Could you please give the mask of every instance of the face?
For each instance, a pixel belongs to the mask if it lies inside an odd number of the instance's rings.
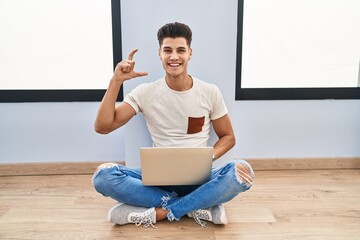
[[[176,38],[165,38],[159,50],[159,55],[162,62],[165,70],[168,76],[175,77],[183,76],[185,77],[188,75],[187,70],[188,62],[191,58],[192,53],[192,49],[187,45],[186,39],[182,37]]]

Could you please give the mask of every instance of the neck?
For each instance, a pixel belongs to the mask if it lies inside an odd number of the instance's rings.
[[[167,75],[165,78],[167,84],[172,90],[179,91],[185,91],[191,89],[193,85],[193,81],[190,75],[182,76],[171,76]]]

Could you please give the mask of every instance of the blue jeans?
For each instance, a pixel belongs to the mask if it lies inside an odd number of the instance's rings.
[[[94,186],[97,191],[103,195],[110,197],[120,202],[133,205],[151,208],[152,207],[161,207],[169,211],[168,216],[169,221],[178,220],[186,214],[195,210],[208,208],[229,201],[240,193],[249,189],[252,185],[239,179],[236,169],[236,164],[246,165],[254,178],[254,173],[250,165],[245,160],[236,160],[228,163],[222,167],[212,169],[211,179],[207,182],[199,186],[143,186],[141,180],[141,170],[128,168],[119,164],[110,164],[102,168],[101,167],[94,173],[93,180]]]

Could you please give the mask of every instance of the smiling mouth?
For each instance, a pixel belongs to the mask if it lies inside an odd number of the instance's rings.
[[[178,63],[169,63],[168,66],[173,67],[178,67],[182,64]]]

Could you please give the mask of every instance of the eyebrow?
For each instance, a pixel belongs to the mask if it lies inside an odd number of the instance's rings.
[[[181,46],[175,49],[181,50],[186,49],[186,47]],[[164,46],[163,49],[173,49],[169,46]]]

